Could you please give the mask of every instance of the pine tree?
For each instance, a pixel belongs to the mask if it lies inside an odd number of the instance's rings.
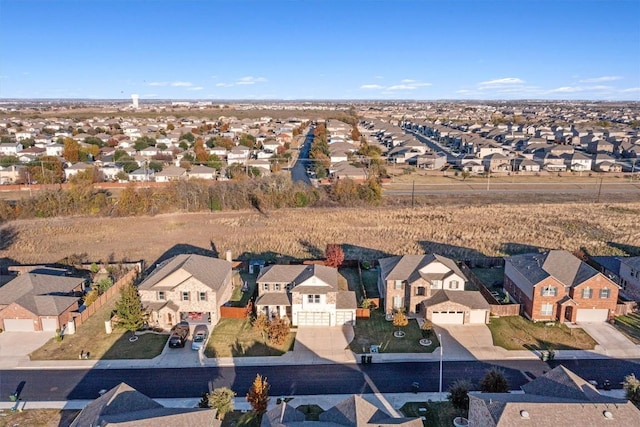
[[[251,404],[252,407],[255,412],[260,414],[266,412],[267,407],[269,399],[268,393],[270,386],[265,378],[264,378],[258,373],[249,391],[246,396],[247,401]]]
[[[464,410],[468,410],[469,404],[469,400],[468,393],[472,386],[470,382],[466,380],[456,380],[450,387],[448,391],[447,399],[452,403],[454,407]]]
[[[116,302],[116,312],[118,316],[118,326],[130,331],[135,331],[140,329],[146,321],[148,316],[142,305],[140,297],[137,289],[132,283],[123,287],[120,292],[120,300]]]
[[[493,393],[505,393],[509,392],[509,385],[507,380],[504,375],[504,371],[494,367],[489,369],[484,376],[480,381],[479,385],[482,392]]]
[[[234,411],[234,398],[237,394],[227,387],[222,387],[213,390],[213,391],[207,394],[207,403],[210,408],[217,409],[216,418],[222,420],[227,413]]]

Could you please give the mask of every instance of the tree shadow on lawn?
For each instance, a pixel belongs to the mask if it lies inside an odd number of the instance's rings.
[[[292,256],[274,252],[272,251],[266,251],[264,252],[245,252],[240,255],[237,259],[244,260],[264,260],[268,264],[280,264],[301,263],[302,261]]]
[[[16,241],[18,236],[18,232],[16,228],[12,226],[5,226],[0,229],[0,250],[5,250],[9,248]]]
[[[520,243],[509,242],[505,242],[501,244],[499,251],[509,256],[528,253],[537,253],[545,251],[549,249]]]
[[[310,241],[301,239],[297,242],[305,249],[312,259],[320,259],[324,258],[325,255],[323,250],[316,245],[315,245],[311,242]]]
[[[377,249],[371,248],[346,243],[342,243],[341,246],[345,255],[345,260],[355,260],[366,261],[373,265],[381,258],[389,257],[395,255]]]
[[[445,256],[446,257],[450,257],[456,260],[461,260],[477,258],[484,258],[487,256],[480,251],[473,249],[444,243],[429,241],[420,241],[418,242],[425,254],[430,254],[432,253]]]
[[[155,261],[149,266],[147,273],[149,273],[155,269],[157,265],[174,257],[175,256],[183,254],[193,254],[202,255],[214,258],[219,257],[219,254],[213,242],[211,242],[211,249],[203,248],[184,243],[176,244],[166,251]]]
[[[607,245],[611,247],[622,251],[628,256],[640,256],[640,246],[637,246],[620,243],[614,242],[607,242]]]
[[[133,339],[134,333],[128,332],[122,335],[105,353],[101,359],[109,360],[126,359],[151,359],[161,354],[164,347],[168,339],[169,335],[165,333],[160,334],[152,333],[148,333],[140,335],[135,335],[136,339]]]

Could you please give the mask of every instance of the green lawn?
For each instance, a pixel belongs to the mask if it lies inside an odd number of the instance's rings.
[[[340,275],[347,281],[348,290],[354,291],[356,293],[356,297],[358,304],[364,299],[363,294],[361,286],[357,268],[340,268],[339,271]]]
[[[630,340],[636,344],[640,344],[640,314],[636,313],[633,313],[628,315],[616,317],[614,325],[618,330],[630,339]]]
[[[348,290],[355,291],[358,304],[365,298],[365,292],[367,298],[379,298],[379,293],[377,287],[377,269],[362,270],[362,281],[360,278],[357,267],[340,268],[340,275],[345,278],[348,283]]]
[[[233,281],[234,287],[232,295],[229,301],[232,307],[245,307],[253,294],[254,294],[256,286],[256,275],[243,271],[233,277]],[[243,283],[247,282],[248,290],[245,292],[242,291]]]
[[[160,354],[168,338],[168,334],[146,334],[139,336],[137,341],[130,343],[129,338],[134,334],[123,330],[115,328],[111,334],[107,334],[105,330],[105,320],[108,320],[111,313],[119,296],[116,296],[103,306],[83,324],[78,327],[76,333],[72,335],[66,335],[61,342],[51,339],[45,345],[30,354],[31,360],[63,360],[78,359],[80,352],[90,353],[91,359],[150,359]]]
[[[376,268],[367,270],[363,269],[362,272],[362,276],[363,282],[365,289],[368,298],[380,298],[379,291],[377,285],[378,274]]]
[[[520,316],[509,316],[511,317],[491,318],[488,326],[492,334],[494,345],[510,350],[542,350],[551,348],[559,350],[593,349],[597,343],[582,328],[568,328],[565,324],[557,323],[548,327],[546,322],[532,322]]]
[[[261,423],[262,415],[257,414],[253,411],[243,412],[237,410],[227,413],[222,421],[222,427],[259,427]]]
[[[408,417],[425,417],[423,423],[425,427],[448,427],[453,425],[454,418],[459,417],[467,417],[468,415],[466,410],[457,409],[448,401],[442,402],[408,402],[400,408],[400,412]]]
[[[268,342],[266,344],[263,340],[262,334],[251,325],[248,319],[235,319],[223,318],[215,327],[207,344],[205,351],[206,357],[244,357],[267,356],[279,356],[289,351],[293,348],[295,333],[290,333],[287,341],[281,345],[277,346]]]
[[[355,337],[350,345],[350,349],[356,353],[369,352],[370,345],[380,345],[379,351],[387,353],[430,353],[440,345],[434,333],[430,338],[433,343],[429,346],[423,346],[418,343],[422,337],[422,332],[419,328],[416,320],[410,318],[408,325],[400,329],[405,332],[405,336],[401,338],[397,338],[392,334],[399,329],[394,327],[391,321],[387,321],[381,309],[371,311],[371,317],[367,319],[364,318],[358,319],[354,328],[355,333]]]
[[[480,281],[482,281],[488,289],[495,288],[502,288],[503,284],[504,274],[504,268],[473,268],[472,271]]]

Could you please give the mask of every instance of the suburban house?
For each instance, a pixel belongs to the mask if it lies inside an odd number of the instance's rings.
[[[488,427],[580,425],[587,426],[628,426],[636,424],[640,417],[640,410],[629,401],[602,395],[591,383],[560,365],[521,387],[523,393],[500,393],[468,392],[469,402],[468,425]]]
[[[164,168],[162,171],[155,173],[155,182],[169,182],[176,181],[187,178],[187,173],[186,169],[176,166],[171,165]]]
[[[258,311],[273,317],[289,318],[293,326],[340,326],[346,324],[355,324],[357,303],[354,291],[340,290],[338,284],[338,272],[335,268],[312,264],[313,265],[273,265],[262,269],[256,280],[258,288],[258,297],[255,304]]]
[[[219,307],[229,300],[233,291],[232,276],[232,262],[224,260],[195,254],[180,254],[159,265],[138,287],[142,303],[150,311],[150,323],[169,329],[180,321],[188,321],[194,323],[209,323],[214,326],[219,321],[220,315]]]
[[[488,322],[489,306],[478,291],[465,291],[466,277],[452,259],[436,254],[426,255],[408,255],[385,258],[379,260],[378,288],[381,296],[384,296],[384,311],[389,314],[401,309],[410,316],[422,316],[435,323],[448,324],[484,323]]]
[[[66,276],[63,271],[44,268],[21,274],[0,288],[0,319],[3,331],[12,332],[55,331],[65,329],[69,323],[73,321],[73,312],[78,311],[79,301],[85,290],[85,279]]]
[[[216,420],[216,410],[205,408],[169,408],[164,406],[133,388],[125,383],[121,383],[85,406],[70,425],[70,427],[101,426],[149,426],[153,425],[164,426],[220,427],[222,421]]]
[[[640,303],[640,256],[632,257],[610,256],[595,256],[590,258],[599,266],[600,271],[620,286],[620,293],[628,298]]]
[[[421,418],[393,417],[358,395],[353,395],[340,402],[320,414],[318,421],[312,421],[306,420],[305,414],[285,401],[281,403],[263,415],[260,427],[296,427],[303,426],[314,427],[315,425],[325,427],[423,427]]]
[[[508,296],[521,304],[523,314],[531,320],[538,321],[596,322],[609,320],[614,316],[618,297],[619,286],[607,277],[565,250],[553,250],[542,253],[532,253],[505,257],[504,288]]]

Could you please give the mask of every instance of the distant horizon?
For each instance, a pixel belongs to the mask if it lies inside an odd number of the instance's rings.
[[[129,99],[131,94],[138,94],[141,100],[197,100],[218,102],[222,100],[379,101],[506,101],[511,100],[640,102],[640,1],[634,0],[303,0],[165,0],[143,1],[111,0],[2,0],[0,19],[0,99]]]

